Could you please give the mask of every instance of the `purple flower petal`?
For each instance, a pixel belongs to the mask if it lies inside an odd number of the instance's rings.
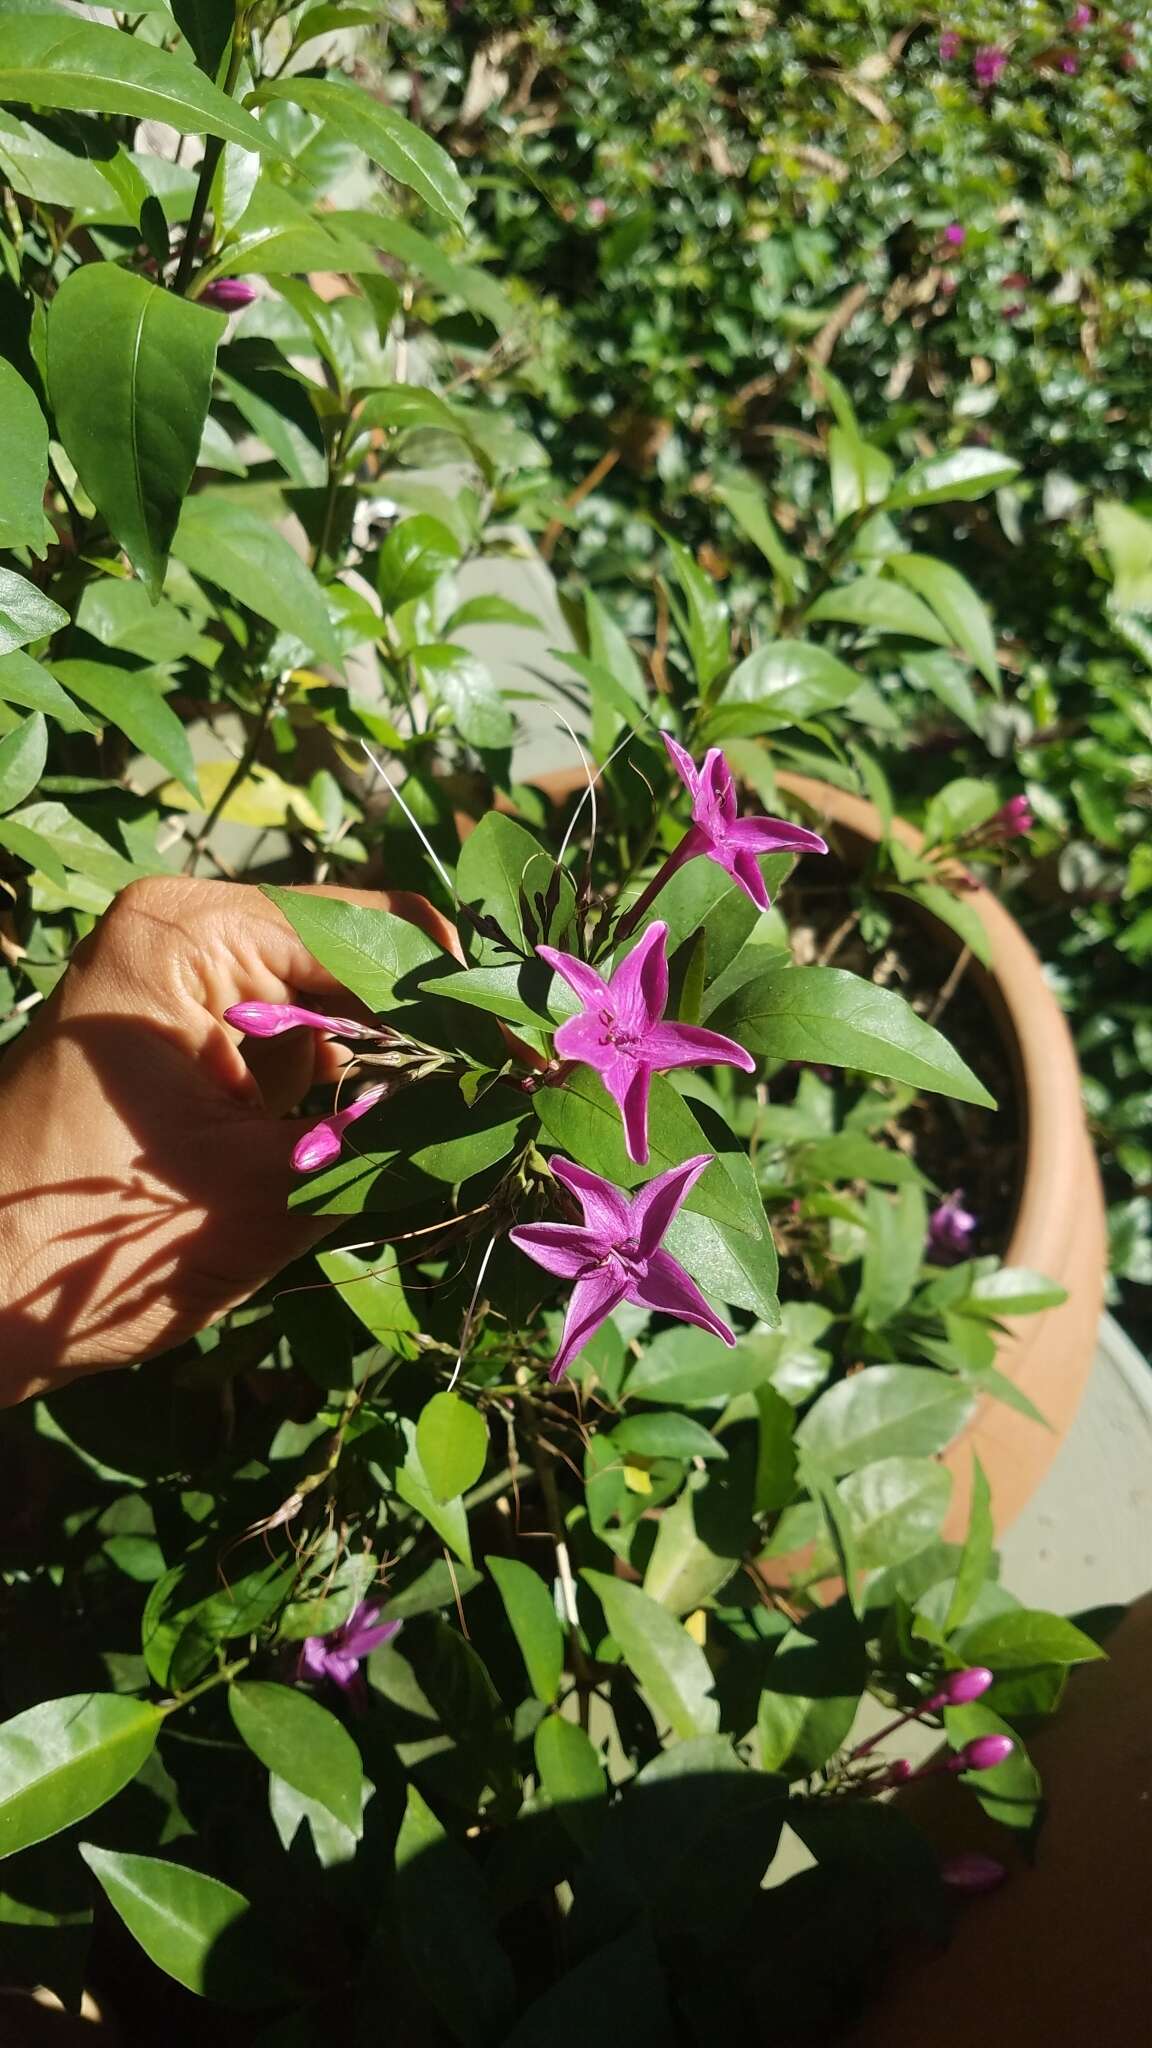
[[[346,1018],[319,1013],[296,1005],[250,1002],[233,1005],[223,1013],[224,1021],[251,1037],[264,1038],[277,1037],[295,1028],[306,1028],[359,1039],[379,1036],[374,1027]]]
[[[538,946],[537,953],[573,990],[586,1006],[603,1005],[610,1001],[609,986],[594,969],[579,959],[549,946]]]
[[[666,731],[661,731],[661,737],[678,775],[691,796],[695,799],[700,787],[700,777],[690,753]]]
[[[614,1234],[628,1235],[632,1225],[631,1210],[627,1197],[609,1182],[587,1169],[555,1154],[549,1162],[554,1177],[581,1202],[586,1226],[610,1240]]]
[[[688,1066],[692,1067],[712,1064],[731,1064],[753,1073],[757,1065],[754,1057],[733,1040],[702,1027],[665,1022],[653,1026],[647,1035],[647,1046],[654,1070],[662,1072]]]
[[[576,1281],[569,1300],[561,1343],[549,1373],[552,1384],[562,1378],[570,1363],[614,1309],[625,1299],[628,1289],[626,1277],[615,1264],[607,1262]]]
[[[626,1069],[603,1075],[605,1084],[621,1107],[627,1155],[633,1163],[646,1164],[649,1158],[648,1115],[652,1068],[642,1061]],[[619,1087],[621,1078],[625,1085]]]
[[[580,1226],[554,1223],[540,1223],[518,1226],[509,1232],[510,1240],[543,1268],[561,1278],[574,1279],[603,1257],[603,1238],[599,1233]]]
[[[781,819],[749,817],[735,820],[727,832],[727,843],[742,852],[758,856],[782,851],[827,855],[827,843],[818,833]]]
[[[609,998],[618,1029],[624,1034],[644,1035],[652,1023],[663,1016],[668,997],[668,973],[665,948],[668,926],[656,920],[644,931],[631,952],[615,970],[611,981]]]
[[[657,1250],[648,1257],[646,1276],[635,1281],[629,1291],[629,1298],[640,1305],[669,1314],[707,1330],[732,1347],[737,1341],[732,1330],[711,1308],[695,1283],[668,1251]]]
[[[639,1189],[631,1204],[630,1226],[643,1254],[649,1257],[657,1250],[668,1228],[694,1186],[708,1166],[713,1163],[712,1154],[696,1156],[664,1172]]]

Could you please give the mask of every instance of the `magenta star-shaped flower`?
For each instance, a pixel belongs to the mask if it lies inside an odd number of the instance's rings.
[[[701,1327],[733,1346],[735,1335],[709,1305],[695,1283],[660,1243],[692,1188],[713,1159],[707,1154],[692,1158],[656,1177],[630,1197],[601,1177],[565,1159],[553,1157],[550,1163],[554,1177],[580,1201],[584,1225],[547,1223],[519,1226],[510,1231],[510,1240],[548,1272],[573,1282],[560,1346],[549,1373],[554,1384],[612,1311],[625,1300]]]
[[[358,1697],[364,1688],[359,1668],[362,1660],[393,1637],[401,1627],[400,1620],[380,1621],[380,1606],[361,1600],[345,1623],[326,1635],[310,1637],[304,1641],[299,1655],[298,1676],[302,1679],[317,1681],[329,1680],[351,1697]]]
[[[555,1033],[555,1049],[562,1058],[590,1066],[597,1071],[622,1112],[628,1157],[640,1165],[648,1161],[648,1106],[652,1074],[676,1068],[728,1063],[754,1072],[755,1059],[736,1042],[706,1029],[665,1020],[669,983],[666,950],[667,924],[657,921],[648,926],[632,950],[606,982],[596,970],[573,956],[544,945],[536,951],[572,988],[582,1003],[582,1013],[565,1021]]]
[[[679,866],[696,855],[706,855],[727,871],[761,911],[770,909],[770,900],[759,865],[760,856],[779,851],[827,854],[827,844],[819,834],[777,818],[739,817],[733,774],[720,748],[709,749],[699,770],[688,752],[665,731],[661,735],[673,763],[692,800],[693,824],[669,865]]]

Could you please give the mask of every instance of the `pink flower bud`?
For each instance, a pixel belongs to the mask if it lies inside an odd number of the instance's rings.
[[[373,1027],[345,1018],[319,1013],[296,1005],[247,1002],[231,1006],[224,1014],[224,1020],[250,1037],[265,1038],[277,1037],[295,1028],[306,1028],[359,1039],[378,1036]]]
[[[228,313],[241,310],[256,300],[257,292],[252,285],[239,278],[220,278],[208,284],[200,295],[200,303]]]
[[[1011,1737],[997,1733],[992,1733],[971,1739],[952,1761],[951,1768],[955,1770],[983,1771],[992,1769],[1004,1763],[1014,1753],[1015,1745]]]
[[[944,239],[950,246],[958,248],[963,246],[966,240],[966,228],[958,222],[951,222],[944,228]]]
[[[980,1698],[994,1683],[994,1673],[986,1667],[971,1667],[949,1674],[942,1687],[940,1695],[945,1703],[951,1705],[967,1704]]]
[[[948,1858],[941,1866],[941,1877],[944,1884],[955,1890],[974,1895],[990,1892],[1000,1886],[1008,1876],[1005,1866],[993,1858],[976,1851],[965,1851]]]
[[[912,1777],[912,1765],[907,1759],[896,1759],[888,1768],[885,1774],[884,1783],[894,1786],[905,1783]]]
[[[292,1165],[297,1172],[313,1172],[332,1163],[340,1156],[343,1132],[352,1123],[369,1111],[387,1092],[386,1083],[367,1090],[349,1106],[322,1119],[298,1141],[292,1155]]]

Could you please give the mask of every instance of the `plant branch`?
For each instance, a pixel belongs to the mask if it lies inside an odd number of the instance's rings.
[[[172,287],[175,294],[184,296],[190,283],[198,244],[208,206],[212,184],[225,144],[221,137],[207,136],[197,184],[186,227],[185,237]],[[234,31],[231,54],[222,89],[227,96],[233,95],[248,46],[248,34],[238,21]]]

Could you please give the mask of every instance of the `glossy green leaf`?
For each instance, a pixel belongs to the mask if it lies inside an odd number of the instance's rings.
[[[224,495],[205,492],[186,501],[172,543],[171,554],[196,574],[326,659],[338,663],[341,654],[321,587],[290,544],[266,517]]]
[[[232,1719],[242,1739],[264,1766],[307,1797],[321,1803],[343,1827],[360,1833],[363,1773],[358,1748],[342,1724],[328,1709],[302,1691],[289,1686],[263,1681],[242,1681],[230,1686],[228,1700]]]
[[[990,1734],[1007,1735],[1014,1742],[1014,1753],[994,1769],[964,1774],[963,1782],[975,1795],[986,1813],[1001,1824],[1025,1830],[1031,1829],[1039,1816],[1042,1789],[1039,1775],[1027,1754],[1017,1730],[981,1701],[944,1710],[944,1724],[949,1743],[955,1752],[977,1737]]]
[[[825,591],[809,608],[805,616],[809,623],[831,621],[947,645],[952,639],[931,609],[912,593],[884,577],[863,576]]]
[[[753,1228],[738,1228],[687,1208],[680,1212],[664,1235],[664,1245],[683,1265],[707,1295],[732,1306],[750,1311],[771,1327],[779,1321],[780,1309],[777,1293],[778,1263],[772,1232],[756,1184],[752,1164],[743,1153],[725,1154],[725,1167],[747,1204],[744,1220]]]
[[[565,1655],[564,1636],[550,1588],[535,1570],[518,1560],[490,1555],[484,1561],[497,1587],[524,1662],[535,1697],[548,1705],[555,1703],[563,1676]]]
[[[994,1556],[995,1536],[989,1484],[980,1459],[973,1454],[971,1495],[968,1528],[944,1622],[945,1636],[962,1626],[991,1574]]]
[[[952,1480],[948,1469],[928,1458],[889,1456],[868,1464],[845,1479],[837,1490],[847,1513],[861,1569],[882,1569],[911,1557],[937,1537],[950,1500]]]
[[[442,1825],[414,1784],[408,1786],[406,1805],[395,1848],[395,1904],[400,1953],[441,2022],[435,2036],[462,2044],[462,2048],[490,2048],[505,2041],[516,2007],[516,1987],[508,1957],[496,1934],[496,1906],[478,1860]],[[386,2032],[397,2031],[386,2021]]]
[[[33,712],[0,741],[0,813],[10,811],[25,801],[35,788],[43,772],[47,755],[47,728],[42,713]]]
[[[1012,481],[1021,465],[1010,457],[993,450],[966,446],[918,462],[899,479],[886,500],[889,509],[945,502],[976,500]]]
[[[125,1696],[90,1692],[40,1703],[0,1725],[0,1858],[59,1833],[106,1804],[136,1775],[151,1754],[165,1715],[157,1707]]]
[[[388,1243],[362,1254],[341,1248],[317,1254],[317,1262],[326,1278],[332,1282],[341,1298],[375,1338],[392,1346],[397,1333],[417,1331],[419,1322],[406,1297],[401,1279],[396,1248]]]
[[[641,1167],[627,1158],[619,1109],[593,1072],[581,1068],[561,1087],[541,1089],[533,1099],[544,1131],[562,1152],[623,1188],[633,1188],[671,1166],[712,1149],[687,1103],[663,1076],[654,1075],[650,1101],[649,1128],[650,1159]],[[721,1158],[704,1172],[687,1198],[686,1209],[741,1229],[748,1223],[756,1230],[758,1219]]]
[[[783,543],[769,511],[766,498],[758,482],[749,474],[738,472],[729,475],[717,489],[716,495],[727,507],[741,529],[760,551],[775,573],[785,599],[791,601],[796,595],[802,570],[799,562]]]
[[[259,100],[286,98],[323,120],[331,133],[364,153],[397,182],[414,191],[432,210],[458,225],[462,224],[470,202],[469,192],[449,156],[433,139],[385,103],[351,81],[293,76],[262,82],[257,96]]]
[[[95,722],[79,709],[46,668],[22,651],[14,651],[0,659],[0,702],[15,704],[53,718],[66,732],[96,731]]]
[[[156,1858],[82,1844],[79,1852],[131,1934],[158,1967],[194,1993],[238,2010],[259,2009],[288,1999],[298,1988],[268,1954],[268,1936],[255,1923],[248,1900],[228,1885],[197,1870]]]
[[[43,554],[54,533],[44,514],[43,499],[48,480],[48,429],[34,392],[8,361],[0,358],[0,444],[5,450],[0,476],[0,548],[9,549],[27,544],[38,554]]]
[[[385,538],[377,562],[377,587],[385,612],[390,613],[428,593],[441,576],[458,565],[461,551],[455,535],[444,523],[431,515],[419,513],[400,521]],[[421,394],[422,398],[441,408],[443,403],[430,394]],[[374,402],[370,398],[361,419],[371,412]]]
[[[683,545],[671,537],[665,536],[673,567],[684,601],[684,630],[697,683],[704,692],[729,663],[729,630],[727,608],[715,583]]]
[[[628,1665],[638,1679],[657,1714],[682,1739],[715,1732],[719,1725],[719,1707],[714,1694],[712,1673],[704,1653],[677,1620],[638,1587],[598,1572],[588,1571],[583,1574],[602,1604],[607,1624]]]
[[[770,1666],[758,1713],[759,1762],[764,1771],[780,1771],[792,1778],[801,1778],[820,1768],[843,1743],[855,1719],[868,1668],[863,1636],[847,1601],[843,1599],[814,1613],[783,1637]]]
[[[466,1510],[460,1496],[441,1502],[431,1487],[420,1456],[416,1427],[406,1416],[399,1421],[405,1448],[404,1460],[394,1471],[395,1490],[406,1503],[420,1514],[464,1563],[471,1568],[473,1563],[470,1534]]]
[[[463,648],[447,645],[420,649],[415,659],[427,690],[450,712],[452,723],[462,739],[480,751],[511,747],[515,736],[515,723],[486,664]]]
[[[713,722],[737,730],[768,730],[806,720],[846,704],[861,687],[862,678],[845,663],[820,646],[805,641],[783,640],[758,648],[735,668],[722,692]]]
[[[994,690],[999,690],[999,671],[993,627],[987,609],[967,579],[950,565],[931,557],[913,553],[894,556],[890,564],[891,571],[928,603],[945,629],[950,642],[966,653]]]
[[[934,1370],[904,1365],[871,1365],[828,1389],[807,1413],[797,1431],[797,1441],[836,1477],[883,1457],[925,1457],[946,1447],[971,1414],[975,1400],[969,1388]]]
[[[495,812],[487,812],[463,845],[457,870],[457,886],[463,903],[487,916],[494,917],[510,941],[523,939],[523,924],[520,905],[521,894],[547,889],[555,865],[531,833],[514,821]]]
[[[14,650],[52,635],[68,624],[68,614],[52,600],[44,596],[34,584],[17,572],[0,567],[0,658]]]
[[[795,1416],[793,1408],[771,1384],[762,1384],[755,1392],[758,1415],[758,1435],[754,1503],[757,1514],[776,1512],[788,1506],[795,1498],[797,1483],[797,1460],[795,1436]]]
[[[1024,1268],[1000,1266],[995,1271],[979,1275],[969,1291],[956,1305],[957,1313],[992,1320],[1014,1315],[1038,1313],[1061,1304],[1067,1299],[1066,1290],[1044,1276]]]
[[[0,61],[0,101],[77,111],[123,115],[166,122],[181,132],[212,135],[278,156],[282,152],[260,125],[184,59],[118,31],[54,12],[6,15]]]
[[[792,1059],[823,1062],[908,1083],[912,1086],[991,1108],[994,1100],[940,1033],[920,1018],[900,996],[841,969],[808,967],[773,970],[745,985],[710,1017],[709,1026],[777,1062]]]
[[[872,1186],[866,1190],[864,1208],[867,1235],[860,1284],[854,1305],[854,1314],[870,1329],[881,1329],[910,1299],[923,1258],[927,1231],[927,1206],[922,1188],[913,1183],[888,1194]]]
[[[643,1591],[674,1615],[683,1616],[710,1602],[739,1568],[739,1559],[714,1549],[701,1535],[699,1524],[705,1525],[710,1490],[691,1481],[671,1506],[665,1507],[659,1518],[656,1537],[644,1576]]]
[[[424,1405],[417,1422],[416,1443],[425,1478],[436,1500],[443,1503],[464,1493],[478,1481],[483,1471],[488,1452],[488,1430],[483,1418],[473,1405],[454,1392],[440,1391]]]
[[[1096,528],[1111,569],[1113,584],[1109,602],[1113,611],[1142,615],[1152,612],[1152,521],[1118,501],[1105,499],[1097,502],[1095,509]]]
[[[902,896],[921,905],[950,930],[954,931],[961,941],[984,966],[991,966],[992,944],[986,924],[976,909],[963,895],[932,884],[917,883],[905,888],[888,888],[884,893]]]
[[[625,1386],[628,1397],[642,1400],[694,1406],[725,1401],[741,1393],[752,1391],[768,1377],[770,1367],[757,1355],[751,1343],[739,1343],[734,1350],[704,1330],[680,1327],[662,1331],[648,1346],[630,1372]]]
[[[671,1458],[689,1463],[698,1458],[706,1460],[725,1460],[729,1454],[722,1442],[707,1429],[687,1416],[671,1411],[628,1416],[611,1430],[610,1440],[627,1458]]]
[[[441,949],[417,927],[390,913],[269,885],[264,892],[283,913],[309,952],[373,1012],[384,1012],[394,1005],[396,983],[425,964],[443,957]]]
[[[540,1721],[534,1733],[534,1756],[541,1787],[569,1833],[583,1846],[589,1846],[598,1834],[602,1810],[606,1807],[607,1785],[603,1767],[588,1734],[576,1724],[553,1712]]]
[[[74,269],[52,300],[48,316],[47,382],[58,433],[83,485],[154,596],[159,594],[176,523],[194,471],[209,403],[216,350],[225,326],[224,318],[111,263],[94,263]],[[89,377],[94,353],[101,363],[101,401],[93,405]]]
[[[216,78],[221,60],[231,40],[236,11],[235,0],[171,0],[171,12],[192,50],[201,69],[212,79]]]
[[[55,664],[57,676],[67,689],[91,707],[107,722],[120,729],[140,752],[160,762],[186,789],[198,796],[196,770],[186,730],[161,693],[157,678],[148,670],[131,670],[91,660],[69,660]]]
[[[969,1627],[956,1645],[967,1662],[987,1665],[997,1672],[1044,1664],[1069,1666],[1097,1659],[1105,1654],[1099,1645],[1067,1619],[1051,1613],[1026,1609],[1013,1609]]]

